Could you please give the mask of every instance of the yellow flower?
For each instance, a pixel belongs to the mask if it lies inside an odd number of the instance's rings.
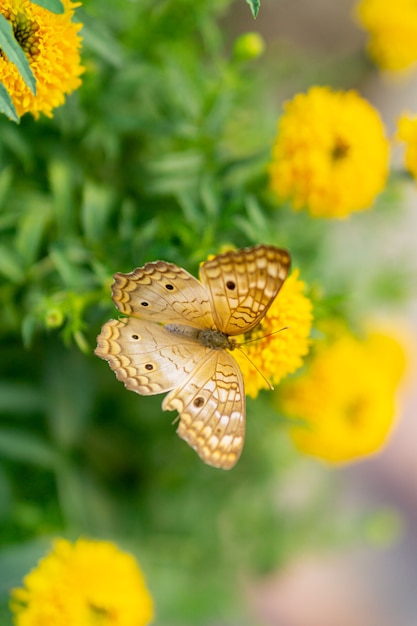
[[[398,126],[397,139],[406,143],[405,158],[405,164],[407,169],[417,181],[417,116],[413,118],[407,115],[403,115],[398,122]]]
[[[368,455],[379,450],[386,440],[393,424],[396,413],[396,391],[405,370],[406,358],[403,346],[396,338],[380,331],[373,331],[362,341],[349,334],[345,334],[322,346],[317,352],[307,372],[282,387],[280,397],[282,410],[290,417],[302,421],[290,428],[290,435],[299,450],[310,455],[335,463],[344,462]]]
[[[255,329],[245,335],[236,337],[237,343],[251,342],[241,347],[247,357],[238,349],[234,350],[233,355],[239,364],[244,378],[246,394],[252,397],[256,397],[262,388],[268,388],[267,382],[263,379],[262,375],[273,384],[277,384],[286,375],[295,371],[302,365],[302,360],[309,350],[310,342],[309,338],[312,322],[312,303],[304,294],[305,284],[298,279],[299,271],[295,271],[285,281],[278,295],[262,321]]]
[[[14,613],[14,625],[19,626],[147,626],[153,618],[153,603],[142,574],[132,556],[119,550],[113,543],[102,541],[93,541],[82,539],[72,543],[64,539],[57,539],[52,552],[42,559],[36,568],[24,578],[24,587],[12,590],[11,607]]]
[[[356,15],[359,22],[369,34],[369,38],[367,46],[369,54],[376,64],[383,70],[396,71],[404,70],[414,65],[417,60],[417,5],[415,0],[367,0],[363,0],[356,6]]]
[[[385,186],[388,170],[389,149],[382,122],[377,111],[354,91],[333,91],[326,87],[311,87],[307,94],[299,94],[285,104],[285,111],[278,123],[278,132],[275,142],[269,171],[271,188],[281,200],[289,200],[296,211],[305,208],[314,216],[333,217],[344,217],[352,212],[368,209]]]
[[[85,69],[81,66],[79,49],[82,41],[78,34],[82,26],[71,21],[75,9],[81,3],[74,3],[70,0],[62,0],[65,11],[59,16],[27,0],[2,0],[0,11],[11,24],[15,37],[24,50],[36,80],[36,95],[33,95],[22,79],[15,65],[9,61],[0,50],[0,79],[9,93],[19,116],[29,111],[37,119],[41,112],[51,118],[53,108],[64,104],[65,96],[81,85],[80,75]]]

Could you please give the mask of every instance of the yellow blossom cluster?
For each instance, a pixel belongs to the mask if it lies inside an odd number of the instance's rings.
[[[111,542],[80,539],[74,543],[59,538],[54,544],[53,550],[39,562],[38,566],[24,578],[24,588],[13,589],[11,603],[15,626],[147,626],[153,620],[153,603],[142,574],[134,558],[129,554],[121,551]]]
[[[396,392],[405,370],[407,360],[403,344],[395,337],[382,331],[373,331],[362,340],[347,332],[317,348],[315,356],[306,372],[281,387],[280,400],[283,411],[298,422],[290,429],[290,435],[298,449],[307,454],[335,463],[350,461],[371,454],[381,448],[392,428],[396,415]]]
[[[374,61],[381,69],[391,71],[399,71],[409,69],[417,63],[417,3],[413,0],[365,0],[361,0],[356,7],[356,15],[359,22],[368,33],[369,37],[367,46],[369,54]]]
[[[401,116],[398,122],[397,138],[406,144],[405,153],[405,164],[406,168],[417,181],[417,117],[405,114]]]
[[[41,112],[51,118],[53,109],[63,104],[66,96],[81,85],[80,76],[84,70],[80,60],[81,37],[77,34],[83,25],[72,22],[74,10],[81,3],[75,3],[70,0],[62,0],[65,11],[61,14],[55,14],[27,0],[1,0],[0,13],[10,22],[16,39],[23,49],[36,80],[36,96],[31,92],[24,82],[15,65],[9,61],[5,55],[0,52],[0,81],[8,91],[19,116],[29,111],[37,119]]]
[[[278,132],[273,149],[272,160],[269,170],[271,187],[280,200],[290,202],[295,210],[306,209],[315,217],[344,217],[353,212],[370,208],[385,185],[388,172],[389,148],[382,122],[376,110],[354,91],[333,91],[329,88],[314,86],[306,93],[298,94],[284,105],[284,113],[278,122]]]

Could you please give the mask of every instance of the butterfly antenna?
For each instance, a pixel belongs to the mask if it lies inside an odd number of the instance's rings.
[[[284,330],[288,330],[290,328],[287,326],[280,329],[259,337],[245,341],[239,343],[239,346],[249,344],[271,336],[276,334],[279,333]]]
[[[262,372],[250,358],[242,349],[240,346],[244,344],[239,344],[235,346],[235,347],[239,349],[240,353],[244,355],[245,357],[260,375],[266,383],[271,391],[275,389],[274,388],[272,384],[265,376]],[[249,342],[243,342],[246,343],[251,343]]]

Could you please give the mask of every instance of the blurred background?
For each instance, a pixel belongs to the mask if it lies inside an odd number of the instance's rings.
[[[313,220],[286,207],[273,209],[264,193],[267,166],[283,101],[317,83],[340,89],[355,88],[379,110],[390,135],[403,110],[417,111],[417,73],[390,79],[365,57],[366,36],[353,19],[353,0],[263,0],[255,22],[245,1],[134,0],[122,8],[115,0],[85,1],[76,18],[83,22],[83,85],[50,119],[24,116],[17,127],[5,118],[0,121],[1,332],[0,395],[0,623],[12,624],[7,596],[49,548],[51,538],[87,536],[112,540],[138,558],[155,601],[158,626],[393,626],[416,626],[417,530],[416,448],[417,371],[413,359],[401,390],[401,414],[386,447],[374,457],[337,468],[298,453],[287,436],[285,416],[276,411],[268,392],[248,402],[248,429],[244,455],[234,471],[221,473],[207,467],[176,436],[171,414],[161,412],[162,396],[142,398],[127,391],[93,352],[101,324],[115,314],[110,297],[111,276],[160,257],[197,273],[198,263],[227,243],[241,246],[261,242],[273,231],[274,243],[290,249],[320,316],[330,316],[341,286],[350,288],[336,314],[354,324],[371,316],[399,326],[410,338],[417,333],[416,269],[417,193],[414,181],[403,176],[401,150],[395,148],[391,184],[372,210],[339,221]],[[236,60],[233,47],[240,36],[253,30],[263,35],[265,54],[252,59]]]
[[[379,508],[398,512],[402,530],[391,545],[369,546],[361,542],[347,550],[313,551],[301,559],[297,559],[256,586],[251,595],[255,613],[266,624],[276,626],[387,626],[394,624],[413,626],[417,619],[416,582],[417,572],[417,503],[415,445],[417,434],[417,372],[415,362],[404,390],[402,410],[397,426],[385,449],[375,457],[337,471],[336,479],[343,494],[343,506],[366,509]],[[321,67],[327,69],[334,61],[363,54],[366,37],[352,19],[356,2],[349,0],[321,0],[264,2],[255,26],[270,43],[277,42],[301,50],[310,58],[320,59]],[[415,111],[417,103],[417,77],[412,75],[396,78],[384,76],[375,68],[353,85],[379,109],[389,132],[394,132],[396,121],[403,111]],[[407,248],[415,264],[417,257],[417,194],[414,184],[409,184],[402,200],[406,209],[400,222],[388,225],[382,240],[378,237],[379,254],[394,261],[399,250]],[[251,29],[251,20],[245,8],[236,3],[234,12],[240,17],[226,22],[234,34]],[[358,250],[365,241],[355,224],[343,225],[338,244],[345,239]],[[417,331],[417,299],[415,293],[404,310],[403,321]],[[397,149],[392,156],[397,167],[401,159]],[[374,242],[367,241],[365,245],[373,246]]]

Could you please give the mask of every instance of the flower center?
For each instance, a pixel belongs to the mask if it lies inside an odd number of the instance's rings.
[[[92,603],[89,603],[90,614],[91,620],[91,626],[104,626],[113,622],[112,616],[108,610],[102,607],[97,606]]]
[[[348,423],[353,427],[359,428],[363,425],[364,419],[364,414],[366,410],[367,402],[366,398],[358,396],[350,401],[346,407],[345,412]]]
[[[346,157],[350,149],[349,145],[344,139],[340,137],[336,137],[333,148],[331,152],[331,159],[334,161],[339,161]]]
[[[38,29],[38,25],[34,22],[32,22],[23,14],[19,14],[16,16],[5,16],[9,21],[12,27],[15,38],[30,61],[37,54],[38,50],[36,38],[36,33]],[[0,56],[6,57],[0,47]]]

